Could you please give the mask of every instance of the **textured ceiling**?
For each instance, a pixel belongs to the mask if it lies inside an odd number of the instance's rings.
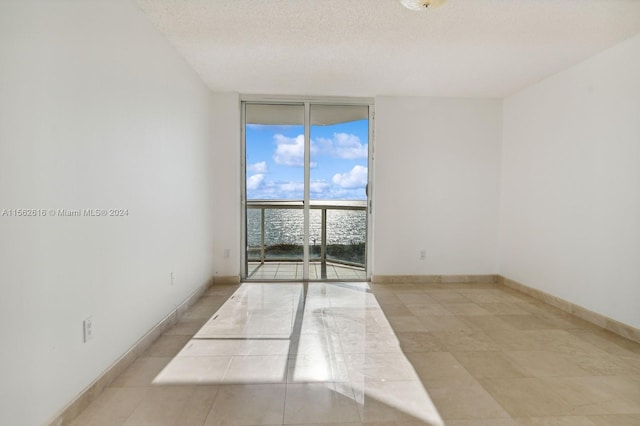
[[[213,90],[257,94],[358,96],[393,95],[415,95],[459,97],[503,97],[591,56],[614,44],[640,32],[640,0],[449,0],[444,6],[424,12],[413,12],[404,8],[398,0],[137,0],[139,5],[151,21],[170,41]]]

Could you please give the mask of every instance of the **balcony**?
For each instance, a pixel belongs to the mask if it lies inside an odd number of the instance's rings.
[[[366,201],[311,201],[309,219],[309,280],[366,280],[366,244],[367,226]],[[252,279],[298,280],[302,278],[304,228],[303,201],[263,200],[247,202],[247,259],[248,263],[247,278]]]

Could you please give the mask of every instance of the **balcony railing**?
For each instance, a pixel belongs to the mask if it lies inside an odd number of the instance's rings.
[[[310,201],[310,260],[324,262],[329,261],[355,266],[364,267],[366,262],[366,217],[367,201]],[[250,262],[287,261],[301,261],[304,235],[302,213],[304,205],[302,201],[266,200],[247,201],[247,258]]]

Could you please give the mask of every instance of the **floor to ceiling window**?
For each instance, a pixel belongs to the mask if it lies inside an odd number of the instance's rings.
[[[243,279],[252,280],[363,280],[368,278],[367,270],[368,234],[371,213],[368,188],[370,184],[370,139],[372,119],[372,106],[365,102],[282,102],[252,101],[243,103],[243,209],[244,217],[243,242],[244,246]]]

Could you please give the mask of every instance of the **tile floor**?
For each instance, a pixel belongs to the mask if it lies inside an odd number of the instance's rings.
[[[379,285],[363,283],[261,284],[253,283],[236,286],[217,286],[210,289],[177,325],[169,330],[74,421],[73,425],[254,425],[303,424],[470,425],[500,426],[579,425],[640,425],[640,346],[501,286],[489,284]]]
[[[303,266],[302,262],[268,262],[261,264],[258,262],[249,262],[248,266],[249,280],[303,280]],[[326,262],[324,265],[320,262],[310,262],[309,277],[312,280],[358,280],[362,281],[366,280],[366,271],[362,268],[336,263]]]

